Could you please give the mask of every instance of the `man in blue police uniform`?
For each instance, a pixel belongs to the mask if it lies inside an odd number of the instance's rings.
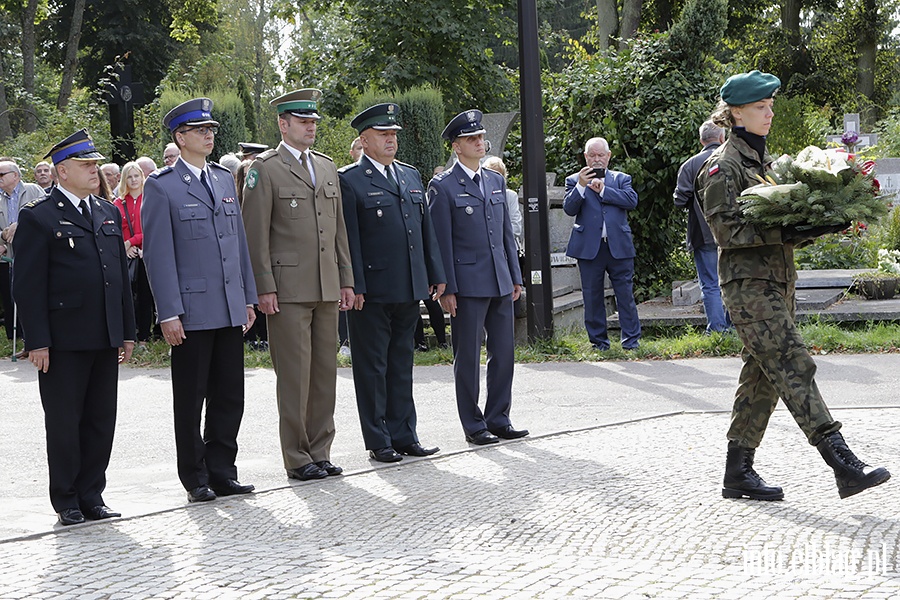
[[[339,170],[343,204],[354,276],[355,310],[348,314],[350,339],[361,341],[353,346],[352,364],[358,409],[365,445],[373,459],[382,462],[395,462],[403,459],[401,455],[426,456],[436,453],[440,449],[423,447],[418,441],[412,382],[415,328],[419,317],[419,301],[435,293],[439,296],[445,288],[444,271],[429,212],[425,203],[425,191],[419,172],[412,166],[396,161],[399,105],[388,103],[373,106],[356,116],[350,124],[359,132],[364,154],[357,162]]]
[[[528,431],[513,429],[509,416],[514,365],[514,302],[521,294],[522,280],[517,258],[517,251],[506,201],[506,182],[498,172],[481,168],[480,161],[485,155],[484,129],[481,124],[482,111],[470,110],[457,115],[444,129],[441,136],[450,142],[459,159],[451,169],[439,174],[430,182],[428,190],[429,205],[447,279],[446,291],[439,299],[445,311],[450,314],[457,406],[467,441],[479,445],[497,443],[499,438],[512,439],[528,436]],[[480,354],[482,338],[486,335],[487,361],[487,396],[484,412],[479,408]]]
[[[28,358],[39,370],[39,385],[45,416],[51,502],[63,525],[121,516],[107,507],[102,498],[112,446],[116,418],[118,363],[129,360],[134,346],[135,322],[119,212],[113,205],[92,195],[100,183],[97,162],[103,158],[84,129],[61,141],[48,153],[57,169],[59,183],[48,196],[24,205],[18,213],[18,231],[13,240],[16,257],[14,288],[21,321],[25,329]]]
[[[638,197],[631,184],[632,177],[624,173],[607,169],[610,157],[610,149],[606,140],[598,137],[587,141],[584,152],[586,166],[578,172],[566,178],[566,192],[563,207],[565,214],[575,217],[566,255],[578,259],[584,302],[584,320],[589,339],[594,347],[600,350],[609,350],[604,292],[604,276],[608,273],[615,295],[621,329],[621,342],[624,349],[636,349],[639,345],[641,328],[633,292],[633,279],[635,251],[632,234],[627,218],[627,212],[637,207]]]
[[[141,215],[144,231],[143,254],[163,336],[172,347],[171,359],[175,431],[178,474],[191,502],[212,500],[219,496],[250,493],[255,487],[237,482],[237,437],[244,409],[243,334],[255,320],[256,290],[233,176],[226,168],[205,159],[212,152],[219,123],[211,118],[212,100],[201,97],[178,105],[163,118],[182,154],[175,163],[151,174],[145,185]],[[205,430],[201,436],[200,419],[205,400]]]

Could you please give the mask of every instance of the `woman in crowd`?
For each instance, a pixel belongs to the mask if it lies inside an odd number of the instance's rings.
[[[142,259],[142,247],[143,235],[140,215],[144,182],[143,171],[136,162],[129,162],[122,169],[117,198],[114,203],[122,214],[122,225],[125,251],[129,260],[129,270],[134,301],[138,348],[144,348],[150,337],[154,318],[154,305],[150,287]]]

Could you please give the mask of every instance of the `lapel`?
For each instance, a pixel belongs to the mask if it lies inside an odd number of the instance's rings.
[[[98,233],[105,219],[104,211],[100,203],[102,200],[92,194],[88,199],[90,205],[92,224],[91,222],[92,230],[96,233]]]
[[[368,156],[364,155],[361,159],[365,168],[365,172],[369,177],[373,186],[397,196],[398,192],[397,188],[391,185],[386,178],[386,175],[382,175],[374,165],[371,159]],[[395,167],[395,169],[399,178],[399,173]]]
[[[467,193],[483,202],[484,200],[484,196],[480,189],[463,169],[461,165],[457,162],[454,166],[453,176],[456,177]]]
[[[173,167],[183,183],[187,186],[188,193],[195,198],[211,209],[215,209],[213,203],[199,178],[187,167],[182,160],[178,160]]]
[[[277,148],[278,153],[283,163],[288,166],[292,174],[303,181],[309,188],[315,190],[315,188],[307,171],[303,167],[300,162],[288,149],[283,142],[280,142]]]

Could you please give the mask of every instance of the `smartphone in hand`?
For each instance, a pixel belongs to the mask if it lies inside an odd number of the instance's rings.
[[[605,178],[606,170],[605,168],[594,168],[588,175],[590,179],[596,178],[601,179]]]

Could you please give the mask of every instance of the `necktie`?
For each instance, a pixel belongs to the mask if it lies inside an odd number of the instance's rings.
[[[480,193],[481,193],[482,198],[484,198],[484,193],[482,189],[480,184],[481,182],[481,178],[480,174],[476,173],[473,177],[474,182],[478,188]]]
[[[88,222],[92,221],[91,215],[88,204],[86,199],[82,199],[79,205],[80,212]]]
[[[315,187],[316,182],[314,170],[312,166],[312,162],[308,152],[302,152],[301,155],[301,163],[305,170],[309,173],[311,182]]]
[[[209,195],[210,199],[215,203],[215,198],[213,192],[206,174],[206,170],[204,168],[201,172],[201,182]]]
[[[390,165],[385,167],[385,173],[387,180],[391,185],[393,189],[397,190],[399,193],[399,187],[393,175],[392,170]]]

